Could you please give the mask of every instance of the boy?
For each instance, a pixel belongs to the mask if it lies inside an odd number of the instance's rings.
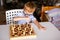
[[[30,23],[28,22],[32,22],[40,29],[45,29],[45,27],[41,26],[34,16],[33,15],[34,10],[35,12],[36,6],[33,2],[27,2],[24,6],[24,8],[23,13],[19,14],[18,16],[14,18],[15,22],[17,19],[18,21],[19,19],[18,24],[22,24],[27,22]]]

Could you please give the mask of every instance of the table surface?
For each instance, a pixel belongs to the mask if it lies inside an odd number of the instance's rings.
[[[32,24],[37,36],[36,38],[26,39],[21,39],[24,40],[60,40],[60,32],[52,23],[48,22],[41,22],[39,23],[43,26],[47,28],[46,29],[45,31],[41,30],[38,29],[34,23],[32,23]],[[9,25],[0,25],[0,40],[10,40],[9,33]]]

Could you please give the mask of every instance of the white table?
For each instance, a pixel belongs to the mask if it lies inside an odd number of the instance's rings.
[[[54,25],[49,22],[41,22],[40,24],[46,27],[47,30],[43,31],[38,29],[35,24],[32,23],[32,24],[37,35],[38,36],[34,39],[25,39],[26,40],[60,40],[60,32]],[[0,25],[0,40],[10,40],[9,35],[9,25]],[[23,40],[24,40],[24,39],[23,39]]]

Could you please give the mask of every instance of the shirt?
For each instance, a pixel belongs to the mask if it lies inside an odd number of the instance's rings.
[[[25,20],[20,20],[19,19],[18,24],[22,24],[29,23],[31,20],[32,22],[37,19],[32,15],[34,14],[28,15],[30,14],[25,14],[23,9],[23,12],[18,14],[17,16],[23,17],[28,16],[30,20],[29,21]]]

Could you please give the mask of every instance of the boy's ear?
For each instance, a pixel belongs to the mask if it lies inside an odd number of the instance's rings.
[[[23,9],[25,10],[25,5]]]
[[[24,6],[25,9],[26,5],[26,3]]]
[[[25,4],[23,9],[27,8],[26,7],[26,6]]]

